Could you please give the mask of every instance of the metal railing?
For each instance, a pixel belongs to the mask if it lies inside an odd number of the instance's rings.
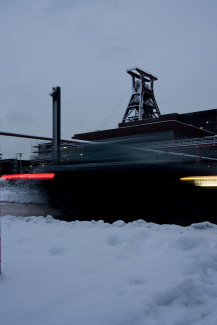
[[[200,146],[213,145],[217,145],[217,135],[213,136],[211,136],[200,138],[194,138],[175,140],[162,141],[156,142],[152,142],[151,145],[152,147],[163,148],[176,148],[185,147]]]

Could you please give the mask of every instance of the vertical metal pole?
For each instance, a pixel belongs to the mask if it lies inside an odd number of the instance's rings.
[[[19,168],[20,175],[22,171],[21,162],[21,158],[23,153],[18,153],[16,154],[17,162],[18,164],[18,155],[20,158],[20,162],[19,165],[20,165]]]
[[[1,210],[0,212],[0,275],[1,273]]]
[[[22,172],[21,161],[22,153],[19,153],[20,157],[20,175]]]
[[[53,155],[53,164],[58,164],[60,159],[60,149],[61,129],[61,88],[59,87],[54,87],[52,92],[50,94],[53,98],[53,145],[52,149]]]
[[[140,89],[141,87],[140,91],[140,95],[139,108],[139,120],[142,120],[143,106],[143,77],[144,76],[140,75]]]

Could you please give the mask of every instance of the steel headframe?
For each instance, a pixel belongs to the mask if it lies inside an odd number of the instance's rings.
[[[132,79],[132,94],[127,108],[123,118],[121,122],[131,122],[141,120],[148,118],[158,118],[161,114],[154,96],[154,81],[158,79],[150,74],[137,67],[130,69],[126,72],[131,75]]]

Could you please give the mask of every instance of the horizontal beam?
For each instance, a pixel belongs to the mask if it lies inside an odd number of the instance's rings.
[[[6,136],[17,137],[23,138],[34,139],[43,140],[52,141],[52,138],[50,137],[36,135],[26,134],[16,133],[0,131],[0,135]],[[77,139],[72,140],[66,139],[61,139],[61,142],[70,143],[87,143],[90,141],[75,140]]]
[[[127,73],[136,78],[140,79],[140,74],[144,77],[145,76],[149,78],[151,80],[145,80],[147,81],[154,80],[158,80],[158,78],[154,76],[153,75],[148,73],[137,67],[133,67],[135,68],[129,69],[128,68]],[[135,73],[138,72],[139,74]],[[136,72],[134,72],[135,70]]]

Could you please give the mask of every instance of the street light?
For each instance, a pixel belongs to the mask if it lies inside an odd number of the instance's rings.
[[[18,156],[19,154],[20,160],[20,175],[22,170],[21,167],[21,158],[23,153],[17,153],[16,155]],[[17,159],[18,159],[18,158],[17,157]]]

